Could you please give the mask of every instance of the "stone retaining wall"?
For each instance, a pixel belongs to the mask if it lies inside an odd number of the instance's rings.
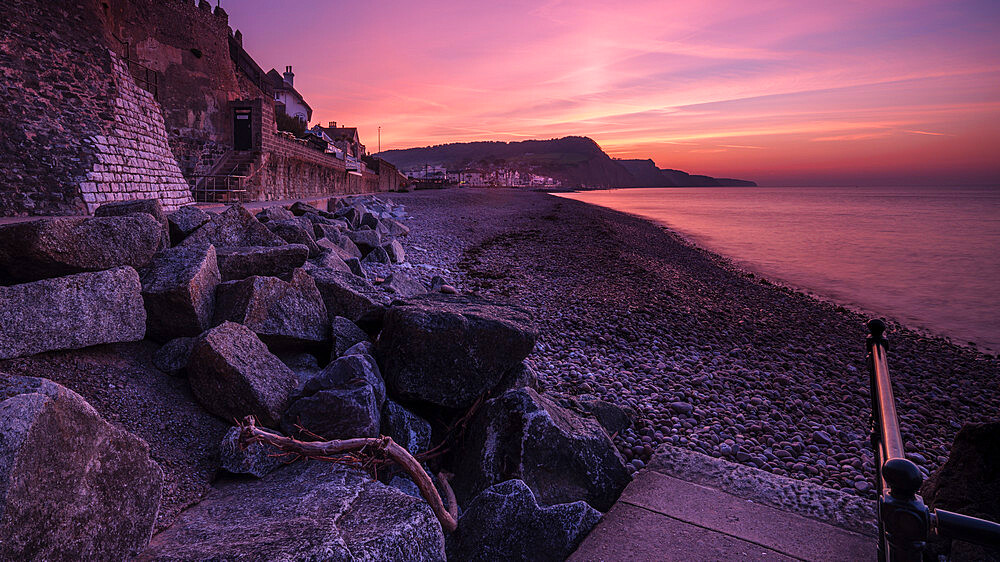
[[[108,134],[90,137],[89,141],[93,144],[96,161],[79,188],[88,211],[92,212],[104,202],[154,198],[160,200],[165,210],[172,210],[193,202],[189,187],[180,170],[167,142],[167,134],[160,106],[150,93],[136,85],[122,60],[114,52],[108,52],[112,62],[112,75],[118,88],[118,94],[114,100],[114,121]]]

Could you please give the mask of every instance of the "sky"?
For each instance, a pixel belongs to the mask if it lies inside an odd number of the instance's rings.
[[[223,0],[232,26],[243,31],[244,46],[265,70],[293,65],[296,87],[314,110],[313,122],[356,126],[370,152],[377,151],[380,126],[382,150],[457,142],[590,136],[615,158],[652,158],[658,166],[717,176],[753,179],[764,185],[815,185],[1000,184],[1000,3],[996,1],[811,1],[730,0],[609,2],[605,0],[480,2],[431,0],[345,2],[324,0]]]

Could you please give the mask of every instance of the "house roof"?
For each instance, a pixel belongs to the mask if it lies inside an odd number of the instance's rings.
[[[319,130],[326,134],[333,141],[341,141],[345,140],[349,142],[360,142],[359,136],[356,127],[323,127],[318,125],[313,128]]]
[[[307,110],[311,116],[312,109],[305,101],[303,97],[292,85],[285,81],[283,76],[277,72],[277,70],[272,68],[271,70],[267,72],[266,77],[273,87],[276,92],[283,91],[293,94],[298,100]]]

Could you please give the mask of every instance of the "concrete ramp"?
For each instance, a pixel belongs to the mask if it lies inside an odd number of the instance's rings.
[[[571,557],[570,561],[658,561],[759,560],[860,561],[877,559],[872,502],[851,495],[672,447],[659,449],[648,469],[638,474],[617,502]]]

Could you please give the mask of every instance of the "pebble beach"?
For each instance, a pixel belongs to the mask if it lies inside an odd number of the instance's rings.
[[[411,214],[407,251],[416,273],[440,273],[460,290],[521,305],[534,313],[542,336],[529,361],[546,390],[582,398],[598,398],[634,410],[636,425],[613,439],[634,471],[643,467],[658,444],[669,443],[772,472],[873,498],[874,461],[868,438],[870,404],[864,354],[866,316],[774,283],[738,268],[724,258],[697,247],[667,229],[633,216],[543,193],[503,189],[454,189],[391,195]],[[910,330],[889,319],[889,362],[907,454],[927,475],[945,461],[955,433],[965,423],[996,419],[1000,413],[1000,359],[973,349]]]

